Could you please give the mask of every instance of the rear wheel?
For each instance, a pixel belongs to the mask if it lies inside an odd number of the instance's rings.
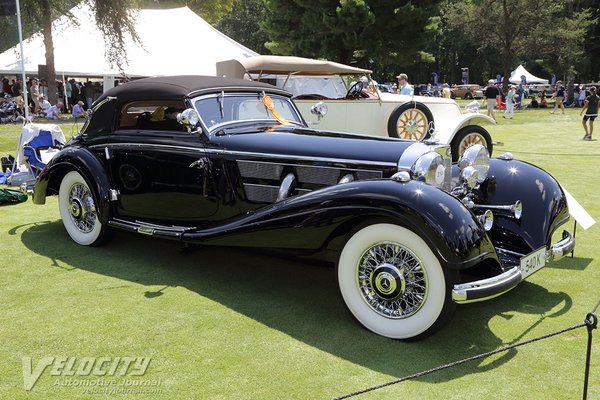
[[[391,114],[388,123],[388,132],[389,136],[403,139],[419,141],[430,137],[434,130],[434,121],[432,113],[425,104],[414,102],[410,102],[397,107]]]
[[[382,336],[397,339],[418,339],[429,335],[441,327],[451,315],[455,305],[450,297],[452,286],[456,279],[456,271],[447,271],[441,267],[440,262],[423,239],[408,229],[392,224],[374,224],[357,231],[348,241],[344,247],[339,258],[337,274],[339,287],[343,298],[349,310],[358,321],[368,329]]]
[[[469,92],[465,94],[464,98],[467,99],[473,99],[473,95]]]
[[[475,144],[480,144],[486,147],[491,157],[492,154],[493,146],[491,137],[487,130],[478,125],[468,125],[459,130],[451,141],[452,162],[457,162],[467,148]]]
[[[85,180],[77,171],[70,171],[62,179],[59,190],[59,208],[63,224],[69,235],[77,244],[94,246],[102,244],[106,237],[106,227],[99,221],[97,203],[94,194]]]

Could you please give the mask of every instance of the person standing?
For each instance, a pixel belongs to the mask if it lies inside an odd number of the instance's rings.
[[[495,85],[493,80],[489,80],[487,86],[484,91],[484,96],[486,100],[487,104],[487,115],[496,121],[494,110],[496,103],[498,97],[499,97],[500,93],[499,89]]]
[[[516,92],[514,85],[511,85],[508,92],[506,96],[506,107],[502,117],[505,118],[508,112],[510,115],[510,119],[513,119],[515,100],[518,95]]]
[[[399,84],[398,89],[398,93],[400,94],[409,95],[413,94],[410,92],[412,91],[410,86],[408,82],[408,78],[406,74],[402,73],[397,76],[397,77]]]
[[[565,110],[563,102],[565,93],[565,89],[560,80],[559,82],[558,80],[556,89],[552,96],[552,97],[556,99],[555,104],[553,111],[551,111],[551,115],[552,113],[553,115],[559,106],[561,108],[561,112],[564,116]]]
[[[600,98],[596,92],[596,87],[590,87],[589,89],[590,95],[585,99],[584,104],[581,110],[580,115],[585,111],[582,122],[585,131],[585,135],[582,139],[585,140],[591,141],[593,132],[593,123],[598,114],[598,105]],[[588,131],[587,121],[589,121],[589,129]]]
[[[36,114],[40,112],[40,108],[39,99],[41,92],[40,94],[40,89],[38,80],[34,77],[31,81],[31,84],[29,92],[31,96],[31,101],[33,101],[34,105],[34,113]]]

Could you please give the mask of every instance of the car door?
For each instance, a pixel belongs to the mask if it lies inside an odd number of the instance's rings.
[[[211,217],[218,211],[219,205],[215,182],[215,167],[219,162],[214,154],[207,154],[200,136],[181,132],[150,130],[141,131],[129,130],[121,130],[113,133],[113,141],[105,147],[105,156],[111,180],[119,191],[117,206],[118,214],[124,217],[141,218],[159,223],[170,223],[186,225],[195,225]]]

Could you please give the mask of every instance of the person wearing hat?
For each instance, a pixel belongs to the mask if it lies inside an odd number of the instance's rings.
[[[516,89],[514,85],[510,85],[509,90],[506,96],[506,107],[502,117],[505,118],[508,112],[510,115],[510,119],[513,119],[515,100],[516,102]]]
[[[500,92],[493,79],[490,79],[487,86],[484,91],[484,97],[487,103],[487,115],[494,119],[496,121],[494,110],[496,103],[497,99],[500,95]]]
[[[412,92],[410,84],[408,82],[408,78],[406,74],[402,73],[397,76],[397,78],[399,83],[398,88],[398,93],[400,94],[409,95],[413,94],[410,92]]]
[[[562,81],[557,81],[556,88],[552,96],[551,97],[556,99],[554,109],[549,113],[553,114],[555,113],[558,107],[562,108],[561,109],[561,112],[564,116],[565,110],[563,102],[564,96],[565,88],[562,84]]]

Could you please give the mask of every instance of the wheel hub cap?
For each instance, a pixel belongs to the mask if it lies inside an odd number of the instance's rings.
[[[395,299],[405,292],[406,288],[406,281],[402,271],[395,267],[394,265],[385,263],[374,270],[371,275],[371,284],[376,294],[383,298],[390,299]]]
[[[377,313],[388,318],[399,319],[408,317],[416,313],[424,303],[427,296],[427,275],[420,260],[408,249],[398,243],[388,242],[383,242],[371,246],[363,253],[357,265],[357,285],[363,299]]]

